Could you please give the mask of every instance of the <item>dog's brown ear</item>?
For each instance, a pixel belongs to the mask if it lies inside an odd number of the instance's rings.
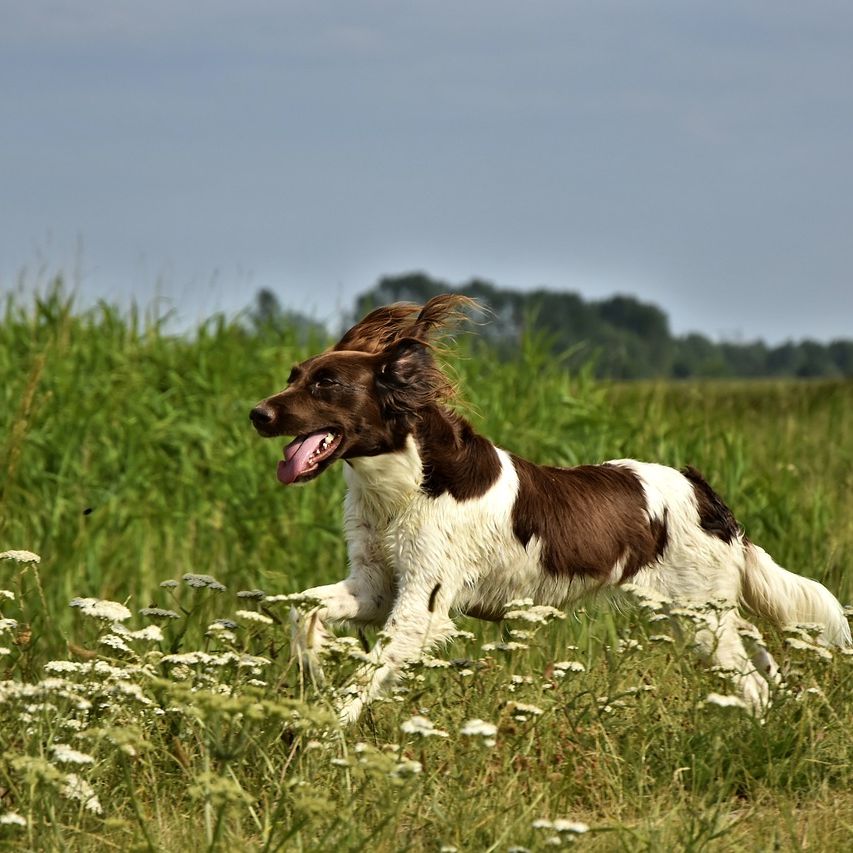
[[[432,341],[438,332],[464,320],[471,311],[479,309],[478,302],[460,294],[442,294],[431,299],[422,306],[402,302],[376,308],[347,331],[332,349],[337,351],[352,350],[373,353],[380,353],[397,341],[408,338]]]
[[[427,340],[433,330],[444,328],[455,325],[465,320],[470,312],[481,308],[475,300],[461,294],[447,293],[432,298],[423,305],[415,321],[411,334]]]
[[[405,330],[412,327],[412,319],[418,310],[418,306],[411,303],[396,303],[391,305],[383,306],[373,310],[347,331],[333,349],[337,351],[351,350],[374,353],[378,353],[403,336]]]
[[[436,364],[428,344],[416,338],[403,338],[387,348],[378,356],[375,375],[376,387],[384,410],[390,414],[413,413],[445,399],[452,392],[448,381]]]

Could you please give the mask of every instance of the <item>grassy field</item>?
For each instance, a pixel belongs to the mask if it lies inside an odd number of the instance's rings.
[[[190,339],[171,338],[141,315],[125,317],[106,307],[82,315],[56,293],[31,307],[8,302],[0,324],[0,550],[28,550],[41,556],[0,559],[0,680],[0,845],[10,849],[303,850],[536,850],[572,844],[595,850],[847,850],[853,829],[853,656],[836,653],[830,658],[789,646],[790,635],[765,632],[771,649],[785,664],[786,683],[763,722],[705,697],[730,691],[721,675],[701,667],[690,650],[690,631],[675,637],[652,610],[596,602],[549,625],[522,619],[501,627],[460,620],[464,635],[415,668],[399,689],[344,732],[333,723],[327,694],[304,682],[289,656],[288,604],[263,599],[343,577],[346,556],[339,526],[343,479],[336,469],[305,488],[284,490],[274,478],[282,443],[261,441],[246,418],[253,402],[281,387],[292,363],[324,345],[211,320]],[[463,334],[453,364],[474,424],[498,443],[540,462],[571,464],[628,456],[699,468],[731,505],[750,535],[785,565],[824,582],[846,603],[853,595],[853,383],[780,382],[606,385],[564,370],[533,335],[513,362],[500,363]],[[329,661],[330,682],[341,686],[363,652],[343,639]]]

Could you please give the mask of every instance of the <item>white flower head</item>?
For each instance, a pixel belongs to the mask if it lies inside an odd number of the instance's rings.
[[[422,765],[419,761],[407,759],[404,759],[397,763],[391,772],[390,776],[397,778],[408,778],[422,773]]]
[[[509,705],[511,712],[518,720],[519,716],[525,716],[525,720],[529,715],[536,716],[540,716],[545,712],[539,707],[532,704],[512,701]]]
[[[820,658],[824,660],[832,660],[832,653],[825,647],[809,642],[807,642],[796,637],[787,637],[785,641],[792,648],[803,651],[808,651]]]
[[[54,760],[61,763],[84,764],[94,764],[95,760],[93,756],[76,750],[64,743],[53,744],[51,748]]]
[[[273,619],[266,615],[256,611],[242,610],[237,610],[235,616],[239,619],[265,625],[273,625]]]
[[[77,607],[84,615],[111,622],[120,622],[130,618],[132,614],[128,608],[117,602],[92,598],[78,598],[71,599],[70,607]]]
[[[193,588],[208,588],[215,591],[225,591],[226,587],[211,576],[206,574],[201,574],[187,573],[183,575],[182,580],[189,586]]]
[[[492,738],[496,736],[497,732],[497,726],[491,723],[476,718],[466,721],[460,729],[460,734],[467,736],[480,736],[486,738]]]
[[[433,736],[448,737],[448,732],[435,728],[434,723],[430,720],[422,716],[415,715],[402,723],[400,727],[403,732],[409,734],[414,734],[426,737]]]
[[[74,773],[67,774],[65,784],[62,790],[63,795],[71,799],[74,799],[82,802],[86,810],[98,815],[102,814],[102,807],[91,785],[85,780]]]
[[[121,626],[117,625],[113,627],[113,632],[119,636],[126,639],[146,641],[149,642],[159,642],[163,641],[164,637],[162,630],[158,625],[149,625],[142,629],[132,631]]]
[[[0,589],[0,600],[14,600],[15,596],[14,592],[9,590],[4,589]]]
[[[8,559],[16,562],[25,563],[40,563],[41,557],[33,552],[25,550],[8,550],[0,553],[0,559]]]
[[[0,825],[27,827],[27,819],[15,812],[10,811],[0,815]]]
[[[157,607],[147,607],[139,610],[140,615],[153,619],[179,619],[181,615],[173,610]]]
[[[554,674],[558,677],[563,677],[568,672],[580,673],[585,672],[586,668],[584,664],[578,661],[567,661],[560,661],[553,664]]]
[[[101,637],[99,641],[101,644],[118,651],[127,652],[131,651],[130,647],[125,643],[123,639],[115,634],[108,634]]]
[[[715,693],[709,693],[705,700],[705,705],[714,705],[719,707],[730,708],[747,709],[747,703],[740,697],[732,695],[726,695]]]

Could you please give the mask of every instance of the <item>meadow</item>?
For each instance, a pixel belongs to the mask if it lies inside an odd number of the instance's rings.
[[[816,648],[804,627],[778,632],[760,625],[786,676],[764,721],[756,719],[731,699],[726,675],[701,666],[691,651],[690,613],[677,632],[652,603],[593,601],[557,620],[526,609],[501,627],[460,618],[460,637],[411,669],[405,681],[352,727],[341,731],[331,714],[330,693],[363,658],[362,641],[342,633],[328,660],[329,689],[304,679],[290,657],[288,593],[343,577],[347,562],[340,527],[343,481],[339,469],[304,487],[283,489],[274,478],[282,442],[260,440],[247,422],[251,405],[282,386],[292,364],[327,344],[289,328],[272,332],[215,317],[184,338],[166,334],[162,322],[138,310],[125,315],[108,306],[81,312],[58,290],[30,304],[9,298],[0,317],[0,831],[0,848],[19,850],[236,850],[521,851],[573,845],[591,850],[848,850],[853,832],[853,655]],[[451,364],[472,422],[495,442],[539,462],[568,465],[628,456],[700,469],[733,509],[750,536],[785,566],[822,581],[847,604],[853,596],[853,386],[850,380],[606,384],[592,379],[592,369],[570,372],[537,334],[526,335],[515,358],[500,361],[472,335],[460,334]]]

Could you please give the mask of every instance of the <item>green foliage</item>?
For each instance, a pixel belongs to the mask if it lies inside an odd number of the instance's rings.
[[[584,345],[570,364],[579,369],[593,352],[595,375],[613,379],[713,377],[853,377],[853,340],[837,340],[827,345],[812,341],[790,342],[771,348],[761,341],[739,344],[715,343],[699,333],[672,336],[667,316],[660,308],[631,296],[618,295],[599,301],[586,301],[576,293],[544,290],[520,291],[504,288],[476,279],[458,287],[417,272],[384,278],[357,300],[355,316],[379,304],[402,300],[419,303],[443,292],[458,291],[477,299],[493,313],[495,319],[482,331],[509,358],[515,358],[516,345],[533,317],[535,328],[550,336],[556,352]]]
[[[785,663],[789,692],[779,692],[766,722],[704,700],[728,689],[720,676],[697,666],[688,635],[670,635],[650,610],[592,602],[577,615],[547,625],[522,621],[499,627],[462,619],[471,634],[415,668],[400,690],[343,733],[332,720],[329,693],[306,682],[291,661],[287,605],[265,598],[340,578],[346,570],[340,523],[343,486],[336,469],[307,486],[283,489],[274,478],[281,443],[261,441],[247,423],[250,406],[282,385],[292,363],[323,346],[296,324],[251,328],[216,317],[188,337],[170,337],[156,319],[103,306],[82,313],[57,289],[31,307],[8,302],[0,329],[0,549],[33,549],[41,562],[0,559],[0,656],[0,848],[341,850],[544,849],[554,836],[570,844],[562,819],[590,825],[574,842],[596,850],[845,849],[853,821],[852,658],[838,653],[830,661],[788,647],[784,636],[768,635],[772,651]],[[756,540],[786,566],[823,581],[846,602],[853,596],[853,385],[849,382],[599,383],[590,364],[568,371],[582,356],[542,328],[519,337],[514,357],[495,358],[491,342],[461,334],[451,365],[474,424],[498,443],[539,462],[570,464],[627,456],[701,468]],[[361,651],[341,639],[326,662],[330,688],[344,684]],[[496,725],[495,739],[460,732],[474,718]],[[418,734],[414,716],[425,717],[448,736]],[[78,595],[123,602],[131,612],[92,600],[68,604]]]

